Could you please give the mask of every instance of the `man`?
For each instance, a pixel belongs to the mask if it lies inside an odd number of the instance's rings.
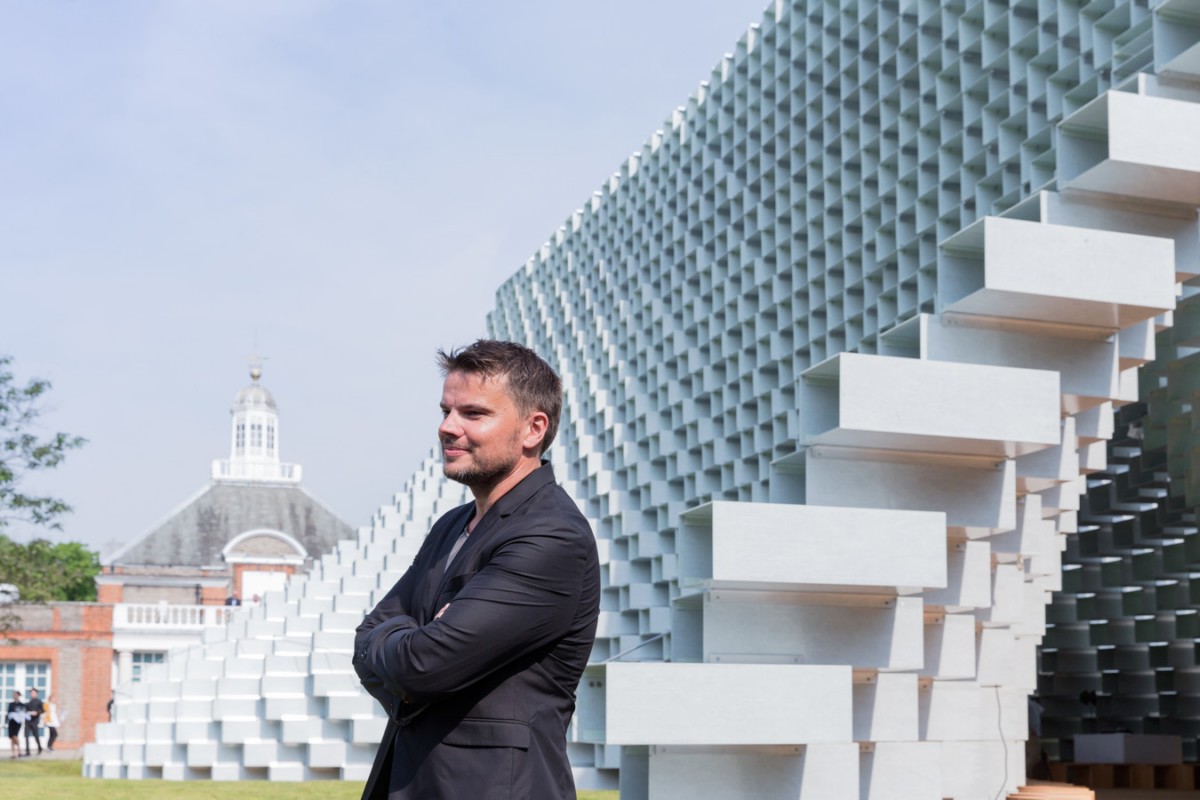
[[[574,799],[576,795],[566,751],[566,731],[574,708],[575,690],[594,642],[600,595],[597,551],[591,528],[541,458],[555,436],[561,410],[562,384],[549,365],[530,350],[515,343],[481,340],[462,350],[437,353],[444,378],[439,434],[446,476],[469,486],[475,501],[451,511],[434,525],[408,571],[358,628],[353,663],[365,687],[382,703],[390,718],[363,796],[364,800],[488,800],[492,798]]]
[[[26,705],[22,700],[20,690],[14,690],[6,714],[8,729],[12,752],[11,758],[15,759],[21,756],[19,740],[21,728],[27,717]]]
[[[27,719],[24,726],[25,738],[25,756],[31,756],[30,737],[36,742],[38,755],[42,754],[42,747],[39,728],[41,715],[44,709],[43,703],[39,696],[39,691],[32,687],[29,691],[29,699],[26,704]]]
[[[240,606],[241,604],[239,593],[235,590],[226,598],[225,603],[226,606]]]

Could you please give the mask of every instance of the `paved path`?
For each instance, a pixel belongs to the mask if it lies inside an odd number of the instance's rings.
[[[45,760],[77,760],[82,758],[82,749],[66,749],[56,748],[53,752],[45,750],[39,755],[36,749],[36,745],[33,745],[29,759],[34,760],[38,759]],[[11,748],[5,747],[4,751],[0,753],[0,761],[11,754]],[[22,752],[24,752],[24,743],[22,739]],[[7,740],[3,744],[8,745]]]

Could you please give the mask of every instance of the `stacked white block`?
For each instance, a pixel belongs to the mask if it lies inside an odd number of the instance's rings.
[[[695,762],[715,746],[728,767],[724,792],[742,794],[763,758],[775,763],[770,774],[799,775],[810,744],[830,745],[762,717],[763,700],[737,687],[755,684],[764,664],[792,671],[799,687],[810,664],[838,664],[850,669],[853,703],[842,711],[860,754],[856,779],[806,788],[820,796],[982,797],[1021,781],[1026,695],[1034,686],[1033,648],[1043,629],[1044,580],[1054,572],[1054,525],[1043,521],[1042,496],[1079,477],[1073,424],[1060,416],[1070,400],[1056,371],[1037,369],[1036,353],[1022,367],[986,363],[995,350],[987,336],[993,321],[964,315],[945,330],[983,333],[951,348],[942,340],[941,319],[920,318],[905,332],[921,359],[841,354],[801,375],[797,437],[807,446],[776,462],[778,494],[807,505],[711,503],[683,514],[675,539],[677,585],[671,641],[672,660],[695,659],[742,678],[722,687],[743,717],[759,719],[758,738],[698,734],[695,719],[679,726],[689,733],[673,735],[644,720],[661,718],[641,694],[623,698],[611,678],[629,665],[614,664],[592,670],[580,701],[586,736],[637,746],[622,757],[622,791],[634,797],[695,791],[715,777],[679,766]],[[704,680],[695,667],[662,665],[666,675],[676,671],[669,698],[674,709],[711,706],[707,691],[681,692],[679,687]],[[1111,349],[1100,349],[1091,370],[1116,369]],[[768,796],[789,796],[797,787],[783,776]],[[959,355],[955,362],[929,359],[932,344]],[[836,727],[834,712],[813,704],[814,715]],[[588,728],[599,716],[596,703],[606,704],[604,726]],[[1022,491],[1018,491],[1017,464],[1027,459]],[[737,722],[739,714],[723,707],[719,719]],[[865,622],[849,637],[845,625],[855,619]],[[983,364],[968,363],[974,343]]]

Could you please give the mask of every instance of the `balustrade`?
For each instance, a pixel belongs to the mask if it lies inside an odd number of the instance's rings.
[[[208,627],[216,627],[226,624],[233,611],[233,607],[196,605],[174,605],[163,602],[150,604],[119,603],[114,606],[113,623],[114,629],[202,629]]]

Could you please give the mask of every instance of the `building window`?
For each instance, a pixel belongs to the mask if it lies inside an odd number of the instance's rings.
[[[237,453],[243,453],[245,446],[245,424],[241,422],[236,424],[235,431],[235,448]]]
[[[0,662],[0,698],[6,706],[11,699],[13,690],[21,692],[23,698],[28,699],[28,689],[37,689],[43,700],[51,690],[51,672],[49,662]]]
[[[267,447],[266,447],[268,454],[273,454],[275,447],[275,430],[273,425],[268,425],[266,429],[266,437]]]
[[[250,430],[250,445],[251,449],[261,449],[263,445],[263,427],[261,423],[251,423]]]
[[[142,677],[145,665],[164,663],[164,658],[165,654],[162,652],[134,652],[132,655],[132,674],[131,681],[135,683],[141,682]]]

